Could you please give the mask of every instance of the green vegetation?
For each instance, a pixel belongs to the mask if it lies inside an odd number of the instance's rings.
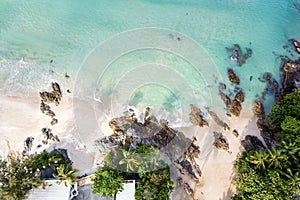
[[[166,163],[159,159],[159,151],[146,145],[142,144],[135,149],[121,148],[116,148],[110,151],[105,158],[105,166],[97,171],[93,180],[93,193],[99,193],[103,197],[114,197],[118,191],[119,192],[123,190],[121,180],[128,179],[136,179],[138,180],[136,188],[135,199],[169,199],[169,194],[173,191],[174,187],[173,183],[170,179],[170,174],[169,169]]]
[[[164,200],[169,199],[170,192],[171,193],[174,189],[174,185],[172,181],[170,179],[170,175],[169,168],[166,168],[162,170],[158,170],[146,173],[141,176],[142,180],[137,184],[137,186],[135,194],[135,199],[138,200],[154,200],[152,199],[160,200]]]
[[[31,189],[37,187],[42,184],[42,181],[37,174],[37,171],[33,171],[30,169],[31,163],[31,159],[25,157],[21,155],[10,154],[7,159],[7,161],[1,160],[0,161],[0,199],[7,200],[16,200],[25,199],[26,196]]]
[[[76,169],[72,169],[71,165],[69,164],[60,164],[57,170],[58,175],[53,174],[54,178],[56,178],[60,179],[59,184],[62,182],[63,182],[65,183],[66,188],[67,187],[67,183],[68,182],[71,183],[69,184],[73,184],[79,179],[74,175],[79,171]],[[65,182],[63,181],[67,181]]]
[[[238,200],[247,199],[274,200],[299,199],[300,191],[300,90],[291,94],[287,94],[282,101],[278,102],[272,107],[272,112],[266,117],[272,128],[276,133],[277,141],[276,147],[265,151],[253,150],[247,150],[239,157],[235,164],[235,167],[237,171],[235,182],[237,189],[237,193],[232,199]]]
[[[50,166],[56,174],[56,168],[58,168],[58,173],[57,178],[61,178],[61,181],[66,180],[70,181],[70,183],[74,183],[75,178],[74,175],[78,170],[72,170],[70,165],[65,162],[62,155],[58,153],[51,152],[51,154],[45,151],[40,154],[32,156],[28,156],[12,154],[9,155],[6,160],[0,160],[0,199],[7,200],[18,200],[25,199],[31,189],[35,188],[41,185],[44,182],[41,178],[41,171]]]
[[[95,177],[92,179],[93,183],[92,189],[93,193],[97,193],[101,195],[103,197],[115,197],[115,195],[123,190],[123,187],[121,182],[123,179],[123,177],[119,171],[112,168],[108,166],[104,166],[104,167],[99,169],[95,174]]]
[[[105,160],[106,165],[119,170],[123,172],[134,173],[143,173],[166,167],[167,165],[159,159],[159,151],[155,149],[144,144],[140,144],[136,149],[131,148],[133,149],[123,148],[125,147],[119,148],[119,147],[111,150],[106,157]]]

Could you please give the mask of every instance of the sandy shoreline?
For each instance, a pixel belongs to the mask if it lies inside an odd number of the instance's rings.
[[[77,130],[74,125],[79,120],[74,120],[74,115],[73,100],[71,95],[63,97],[59,106],[51,105],[51,107],[56,114],[59,123],[51,127],[51,118],[43,114],[39,109],[39,104],[40,100],[38,96],[34,98],[24,98],[0,96],[0,110],[2,114],[0,118],[0,155],[5,156],[10,150],[22,152],[25,139],[30,136],[35,138],[33,142],[32,153],[50,148],[67,148],[71,159],[74,163],[74,167],[81,170],[81,174],[89,173],[94,170],[101,156],[96,154],[97,149],[93,147],[94,140],[103,136],[93,132],[87,135],[86,139],[78,138],[78,135],[82,137],[80,130]],[[244,108],[241,113],[240,117],[228,117],[226,120],[231,129],[226,131],[216,124],[210,119],[210,126],[205,128],[196,127],[180,128],[179,130],[184,132],[187,137],[192,138],[194,135],[197,139],[196,144],[200,146],[201,154],[197,161],[201,168],[202,172],[202,184],[197,187],[196,197],[210,200],[219,199],[229,199],[234,190],[231,181],[234,174],[233,167],[233,163],[237,155],[242,149],[240,142],[247,134],[256,135],[260,138],[258,130],[256,126],[256,119],[252,113],[251,109]],[[96,125],[89,130],[89,126],[95,122],[88,120],[89,115],[84,115],[95,108],[87,103],[81,102],[76,103],[80,107],[77,111],[82,112],[82,118],[81,120],[84,125],[81,129],[86,129],[89,131],[93,131],[99,126],[102,132],[105,130],[107,134],[111,134],[112,132],[107,125]],[[45,127],[51,128],[54,134],[57,134],[62,142],[44,145],[40,148],[36,148],[43,138],[40,129]],[[213,148],[213,131],[221,131],[228,141],[231,153]],[[240,135],[237,139],[232,133],[232,129],[237,129]],[[83,144],[82,141],[90,141],[90,144]]]

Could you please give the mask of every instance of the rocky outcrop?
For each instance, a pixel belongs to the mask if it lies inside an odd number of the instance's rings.
[[[265,118],[265,114],[264,107],[262,103],[263,102],[258,101],[254,101],[253,106],[253,111],[256,116],[260,119],[264,119]]]
[[[266,148],[263,144],[261,140],[258,139],[258,137],[251,135],[246,135],[245,139],[241,141],[242,146],[246,149],[248,150],[251,149],[258,150],[256,149],[261,150],[265,150]]]
[[[178,186],[183,188],[187,194],[191,196],[193,193],[193,191],[189,184],[183,181],[183,180],[180,176],[179,178],[178,176],[177,181]]]
[[[264,100],[267,94],[268,95],[274,95],[275,99],[279,100],[279,85],[277,81],[273,78],[271,73],[269,72],[265,72],[262,77],[263,78],[259,78],[259,82],[260,81],[267,84],[262,94],[261,98]]]
[[[255,101],[253,105],[253,111],[255,115],[256,115],[258,119],[256,123],[257,126],[260,132],[260,134],[264,140],[268,148],[272,148],[275,144],[275,137],[273,132],[270,128],[270,126],[268,122],[266,121],[265,117],[265,113],[264,108],[262,102],[258,101]]]
[[[62,96],[61,90],[59,84],[55,82],[56,83],[52,83],[52,92],[50,92],[44,91],[39,93],[42,100],[46,103],[55,103],[53,104],[58,105],[60,103]]]
[[[213,134],[215,139],[214,144],[214,146],[218,149],[224,150],[229,152],[229,144],[225,138],[222,133],[218,132],[213,132]]]
[[[228,52],[230,52],[231,53],[229,57],[230,60],[234,61],[240,66],[241,66],[245,63],[248,58],[252,56],[252,50],[250,48],[246,48],[246,52],[244,55],[239,45],[235,43],[233,48],[226,48]]]
[[[61,100],[62,96],[61,90],[59,84],[55,82],[56,83],[52,83],[52,91],[50,92],[44,91],[39,93],[41,98],[40,109],[42,113],[52,118],[51,122],[49,123],[52,125],[54,125],[58,123],[58,119],[54,118],[56,116],[54,112],[51,110],[50,103],[54,103],[57,107],[58,106]]]
[[[231,114],[237,117],[239,116],[242,109],[242,108],[241,104],[238,100],[234,99],[229,110]]]
[[[53,134],[51,129],[47,128],[42,128],[42,130],[41,130],[44,137],[44,140],[42,140],[42,143],[46,145],[51,141],[55,142],[59,142],[60,141],[58,137],[58,136]]]
[[[230,130],[230,128],[227,123],[219,118],[216,113],[212,112],[208,107],[207,110],[209,114],[215,122],[215,123],[224,128],[224,130]]]
[[[228,109],[230,107],[232,102],[229,96],[228,96],[223,92],[220,90],[219,93],[221,97],[221,98],[225,104]]]
[[[283,73],[282,81],[281,98],[282,99],[285,94],[287,94],[292,93],[294,89],[299,88],[300,88],[300,59],[295,61],[287,60],[283,60],[283,64],[282,65],[281,70]]]
[[[274,133],[270,128],[270,126],[268,122],[263,118],[259,118],[256,123],[257,126],[260,132],[260,134],[264,140],[268,148],[273,148],[271,147],[275,146],[275,137]]]
[[[241,83],[240,82],[240,79],[238,77],[232,69],[228,69],[228,71],[227,71],[230,82],[237,84]]]
[[[24,149],[23,154],[25,154],[29,153],[32,147],[34,138],[32,137],[27,137],[25,141],[24,142]]]
[[[205,126],[208,126],[208,123],[206,119],[204,118],[204,114],[200,109],[196,107],[192,104],[190,105],[191,109],[191,113],[189,115],[190,122],[195,126],[199,126],[201,127]]]
[[[97,146],[101,148],[101,152],[105,152],[105,148],[117,145],[132,148],[136,147],[139,144],[145,144],[149,146],[157,147],[160,151],[162,153],[168,157],[171,162],[171,170],[175,170],[177,174],[186,175],[196,182],[200,182],[201,174],[202,174],[199,166],[196,162],[195,158],[197,158],[200,153],[200,148],[194,144],[192,140],[185,137],[183,133],[171,128],[166,120],[161,119],[159,122],[155,117],[150,115],[150,109],[146,109],[145,114],[144,122],[138,122],[134,116],[137,116],[130,111],[124,113],[124,116],[112,119],[109,124],[113,131],[113,134],[105,138],[103,138],[97,141]]]
[[[182,156],[180,156],[176,161],[175,159],[174,163],[176,167],[182,175],[187,175],[191,177],[197,184],[198,182],[199,184],[202,173],[198,164],[196,163],[195,158],[198,158],[198,156],[200,153],[200,148],[193,143],[191,143],[191,144],[187,150],[187,151],[184,152]]]
[[[245,98],[245,95],[243,91],[241,90],[236,94],[234,99],[235,99],[239,102],[241,103],[244,102]]]

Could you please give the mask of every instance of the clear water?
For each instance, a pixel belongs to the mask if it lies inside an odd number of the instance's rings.
[[[32,95],[45,86],[50,79],[56,79],[64,85],[74,85],[74,95],[83,99],[101,99],[100,109],[107,115],[119,115],[128,104],[140,108],[150,106],[158,110],[161,115],[168,117],[175,122],[187,122],[190,102],[201,107],[209,106],[221,115],[224,106],[217,93],[217,82],[222,81],[230,85],[227,78],[227,68],[232,66],[241,80],[241,86],[246,94],[245,106],[250,106],[253,100],[263,91],[265,84],[257,80],[266,70],[279,80],[279,68],[280,60],[278,56],[286,53],[282,47],[291,38],[300,39],[300,11],[296,9],[300,2],[296,0],[271,1],[267,0],[188,0],[171,0],[167,1],[155,0],[142,1],[134,0],[123,1],[113,0],[63,0],[28,1],[22,0],[0,0],[0,89],[3,95],[21,94]],[[229,59],[225,47],[230,47],[237,42],[244,51],[246,47],[253,49],[253,55],[242,67],[238,67]],[[64,77],[66,72],[71,75],[71,80]],[[249,76],[254,76],[251,82]]]

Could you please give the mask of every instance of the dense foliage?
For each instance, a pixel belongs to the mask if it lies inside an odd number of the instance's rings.
[[[287,94],[282,101],[278,102],[272,107],[272,111],[267,117],[272,129],[276,132],[277,140],[277,145],[272,149],[267,149],[266,151],[252,150],[245,151],[235,163],[235,167],[237,171],[237,175],[235,181],[237,193],[232,199],[247,199],[274,200],[299,199],[300,191],[300,90],[291,94]]]
[[[97,193],[101,195],[103,197],[113,197],[115,196],[117,192],[122,192],[123,188],[121,181],[123,180],[123,177],[119,171],[112,168],[108,166],[104,166],[104,167],[99,169],[95,174],[95,177],[92,179],[93,183],[92,189],[93,193]]]
[[[73,170],[70,165],[65,162],[62,154],[51,152],[49,153],[45,151],[39,154],[31,156],[27,156],[15,154],[11,154],[4,160],[0,160],[0,199],[7,200],[18,200],[25,199],[30,190],[39,186],[43,183],[41,172],[48,167],[53,168],[54,176],[60,179],[61,181],[66,180],[73,184],[76,179],[75,174],[78,170]]]
[[[109,152],[105,159],[107,165],[111,166],[111,167],[119,170],[120,171],[130,173],[144,173],[149,171],[153,171],[159,169],[165,168],[167,165],[159,159],[160,153],[159,155],[159,151],[152,147],[148,147],[148,146],[144,144],[140,144],[136,149],[120,148],[119,147],[114,149]]]
[[[113,197],[117,192],[122,191],[122,187],[121,180],[134,178],[138,180],[136,188],[135,199],[169,199],[169,194],[173,191],[174,187],[173,183],[170,179],[170,174],[168,166],[163,161],[159,159],[159,151],[146,145],[142,144],[143,145],[138,145],[136,149],[130,148],[115,148],[108,153],[105,159],[105,166],[97,171],[93,180],[93,192],[101,194],[104,197]]]
[[[169,168],[164,168],[166,169],[149,172],[148,172],[142,175],[142,179],[137,185],[136,191],[135,194],[135,199],[138,200],[150,200],[154,199],[159,200],[164,200],[169,199],[170,194],[174,189],[174,185],[172,181],[170,179],[170,175]]]
[[[7,161],[3,160],[0,160],[0,199],[7,200],[16,200],[25,199],[26,196],[31,189],[37,187],[42,184],[42,179],[41,181],[36,171],[32,171],[30,168],[31,164],[31,159],[25,157],[21,155],[16,155],[10,154],[7,159]]]

